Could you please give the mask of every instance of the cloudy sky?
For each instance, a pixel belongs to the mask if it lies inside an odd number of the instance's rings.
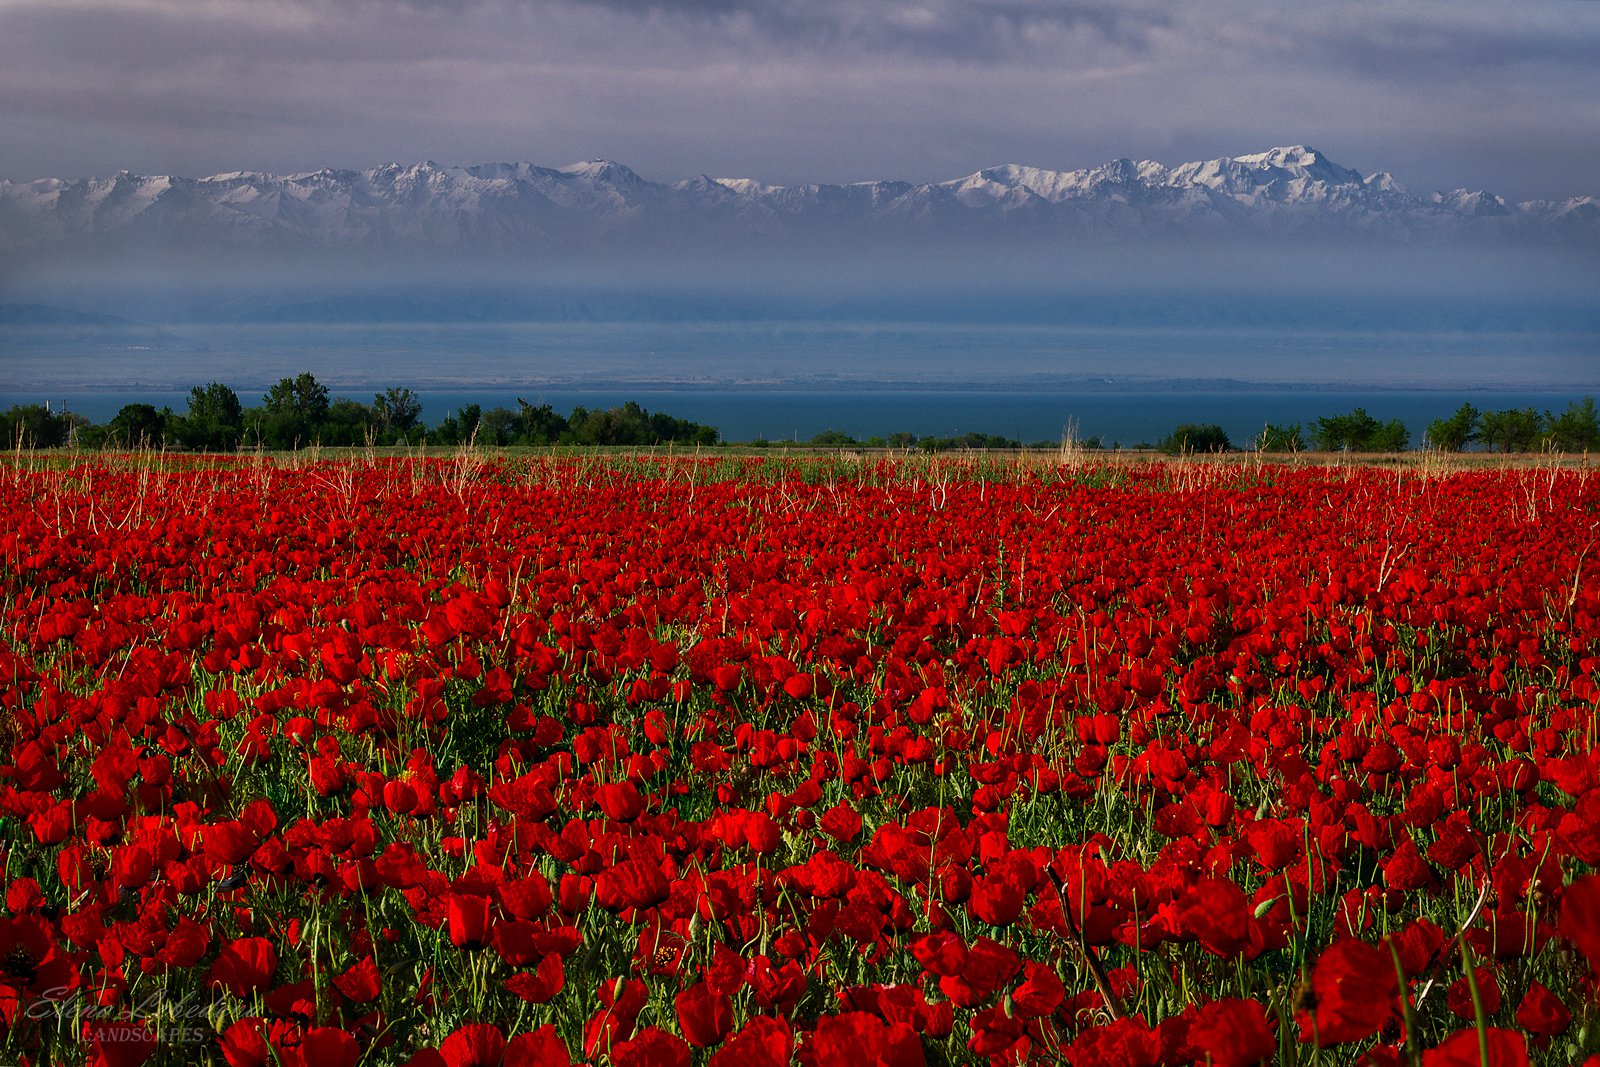
[[[196,175],[239,169],[290,171],[426,159],[463,164],[520,159],[555,165],[592,157],[618,158],[651,179],[748,176],[776,182],[945,179],[1003,161],[1071,169],[1122,156],[1177,162],[1306,142],[1359,171],[1389,170],[1415,188],[1485,187],[1516,199],[1600,194],[1600,0],[946,0],[0,0],[0,177],[82,176],[123,170]]]

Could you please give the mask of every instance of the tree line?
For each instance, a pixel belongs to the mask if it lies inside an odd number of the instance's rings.
[[[1549,451],[1576,453],[1600,450],[1600,417],[1593,397],[1584,397],[1559,413],[1528,408],[1483,411],[1465,402],[1452,415],[1431,421],[1424,436],[1423,447],[1459,453],[1477,445],[1483,450],[1503,453]],[[1411,446],[1411,433],[1400,419],[1381,421],[1359,406],[1348,413],[1319,418],[1310,424],[1268,424],[1248,447],[1261,452],[1282,453],[1305,451],[1370,453],[1403,452]],[[1223,428],[1215,424],[1188,423],[1179,426],[1157,444],[1158,450],[1170,454],[1231,451],[1236,448]]]
[[[633,401],[603,410],[578,406],[564,416],[547,403],[535,405],[518,398],[516,409],[465,404],[430,428],[422,422],[422,402],[410,388],[394,387],[375,394],[370,405],[334,395],[309,372],[274,383],[256,406],[246,408],[235,391],[219,381],[192,388],[184,413],[146,403],[128,403],[105,425],[35,404],[15,406],[0,415],[0,443],[32,448],[72,445],[83,448],[164,447],[223,452],[258,447],[280,450],[316,445],[337,447],[431,443],[449,445],[473,441],[487,446],[717,444],[721,440],[716,428],[645,409]],[[1455,453],[1474,447],[1495,452],[1600,452],[1600,419],[1594,397],[1583,397],[1559,412],[1526,409],[1482,410],[1466,402],[1451,415],[1429,423],[1423,446]],[[1348,413],[1319,418],[1308,424],[1270,424],[1243,448],[1265,452],[1401,452],[1411,447],[1411,433],[1400,419],[1382,421],[1359,406]],[[1055,448],[1060,442],[1044,441],[1028,444],[998,435],[971,432],[946,438],[902,432],[862,439],[831,429],[809,439],[815,447],[884,447],[935,451],[989,449]],[[1233,451],[1239,448],[1219,424],[1185,422],[1153,446],[1168,454]],[[1099,437],[1076,442],[1089,450],[1104,447]]]
[[[645,446],[669,443],[708,445],[718,443],[717,429],[648,410],[633,402],[600,411],[579,406],[563,417],[548,404],[532,405],[518,398],[516,410],[467,404],[430,428],[422,422],[422,402],[410,388],[390,388],[375,395],[371,404],[334,396],[309,372],[274,383],[257,406],[246,407],[233,389],[217,381],[191,389],[184,413],[146,403],[128,403],[106,424],[97,424],[80,416],[50,411],[45,405],[17,405],[0,415],[0,441],[29,448],[56,447],[71,444],[83,448],[167,447],[219,452],[258,447],[280,450],[316,445],[337,447],[369,445],[481,443],[487,445],[604,445]]]

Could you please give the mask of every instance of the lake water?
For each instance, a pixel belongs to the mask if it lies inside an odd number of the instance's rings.
[[[383,386],[408,386],[420,395],[430,424],[465,404],[515,407],[518,397],[566,412],[577,405],[600,409],[634,399],[648,408],[714,426],[729,440],[803,440],[830,428],[854,435],[993,433],[1027,442],[1060,440],[1065,430],[1125,445],[1157,440],[1182,422],[1217,422],[1240,444],[1253,438],[1267,422],[1302,424],[1361,405],[1379,419],[1401,418],[1418,441],[1428,423],[1468,401],[1481,408],[1561,408],[1580,395],[1600,394],[1600,336],[1580,331],[1451,332],[1219,327],[1181,329],[847,322],[473,323],[167,324],[111,328],[11,329],[0,336],[0,407],[49,399],[102,422],[132,400],[184,409],[189,386],[220,379],[254,405],[271,382],[309,369],[335,393],[368,402]]]

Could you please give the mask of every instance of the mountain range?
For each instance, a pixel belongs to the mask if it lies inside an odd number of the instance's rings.
[[[536,253],[652,246],[669,249],[688,243],[825,241],[850,245],[883,237],[1060,243],[1237,235],[1362,237],[1417,244],[1459,238],[1590,244],[1600,237],[1600,197],[1514,203],[1486,191],[1412,192],[1388,173],[1361,174],[1304,145],[1172,166],[1150,161],[1115,160],[1089,169],[1062,171],[1006,164],[944,182],[873,181],[848,184],[771,185],[745,178],[699,177],[669,185],[646,180],[621,163],[598,160],[556,168],[524,162],[455,167],[428,162],[284,175],[240,171],[202,178],[118,174],[78,180],[0,181],[0,250],[185,248],[238,249],[492,250]]]

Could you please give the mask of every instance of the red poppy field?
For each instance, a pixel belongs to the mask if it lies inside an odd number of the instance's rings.
[[[1256,1063],[1445,1065],[1600,1062],[1600,759],[1593,754],[1600,701],[1600,481],[1581,469],[1438,473],[1193,464],[1032,470],[960,461],[610,459],[301,461],[107,458],[69,466],[16,458],[0,471],[0,837],[6,882],[0,929],[0,1063],[318,1067],[612,1064],[621,1067],[1067,1063],[1080,1067]]]

